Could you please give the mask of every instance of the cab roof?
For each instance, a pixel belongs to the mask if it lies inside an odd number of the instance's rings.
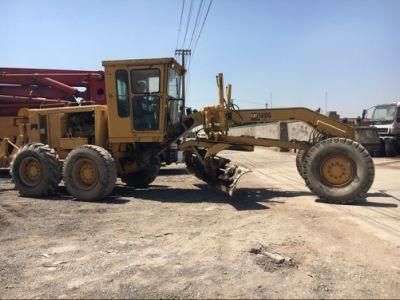
[[[173,64],[178,72],[182,72],[183,69],[181,65],[172,57],[169,57],[165,58],[158,58],[140,59],[118,60],[107,60],[102,62],[103,67],[110,66],[122,66],[126,67],[133,66],[148,66],[160,64]]]

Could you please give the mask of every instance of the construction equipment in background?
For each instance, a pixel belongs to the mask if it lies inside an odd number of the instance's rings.
[[[157,177],[161,161],[173,161],[177,158],[168,151],[189,130],[200,127],[204,133],[201,137],[183,142],[180,146],[188,169],[204,181],[233,196],[239,178],[248,171],[232,163],[218,153],[224,150],[253,151],[255,146],[298,149],[297,166],[308,187],[323,200],[336,203],[351,203],[370,189],[374,178],[374,165],[368,152],[358,143],[354,141],[355,133],[354,128],[316,112],[305,108],[263,109],[250,109],[240,110],[231,103],[231,85],[227,85],[225,98],[222,73],[218,75],[219,105],[205,107],[199,112],[183,109],[182,87],[185,72],[184,68],[172,58],[103,61],[104,71],[106,105],[94,105],[86,100],[78,104],[59,103],[57,107],[21,108],[13,121],[18,130],[18,136],[16,144],[2,134],[2,147],[18,149],[17,153],[1,152],[4,160],[12,159],[10,168],[13,180],[20,194],[33,197],[43,197],[54,192],[62,179],[67,190],[73,197],[83,200],[98,200],[111,194],[118,176],[127,186],[146,187]],[[246,122],[271,122],[283,120],[300,120],[313,127],[314,131],[307,142],[255,138],[250,136],[228,136],[229,127]]]
[[[15,122],[18,116],[18,111],[22,108],[36,108],[57,106],[64,105],[77,105],[88,101],[95,104],[106,104],[105,92],[104,71],[98,71],[67,70],[51,69],[11,68],[0,68],[0,123],[1,133],[0,138],[7,138],[10,143],[17,144],[18,134],[18,127]],[[16,147],[7,147],[5,142],[0,147],[0,158],[0,168],[8,167],[10,154],[16,151]]]
[[[361,121],[362,128],[367,126],[375,128],[378,135],[379,135],[380,145],[379,149],[374,153],[378,156],[386,156],[391,157],[395,156],[400,153],[400,102],[396,102],[389,104],[380,104],[372,107],[368,109],[364,109],[362,114]],[[367,118],[367,114],[369,109],[373,109],[372,113],[371,118]]]
[[[0,139],[4,142],[0,144],[0,168],[4,168],[8,167],[12,156],[16,151],[18,147],[22,145],[22,139],[18,140],[18,119],[24,117],[17,115],[19,111],[23,112],[22,108],[26,109],[39,108],[47,108],[65,106],[79,106],[91,104],[96,104],[105,105],[106,101],[104,71],[92,70],[72,70],[50,69],[15,68],[0,68]],[[177,153],[176,146],[169,150],[172,155]],[[176,157],[170,158],[175,161]],[[168,159],[165,163],[170,163]]]
[[[365,149],[374,157],[381,156],[382,150],[382,146],[381,142],[377,128],[369,126],[359,125],[355,127],[356,133],[356,135],[355,140],[361,144],[362,144]]]
[[[331,118],[338,120],[340,120],[345,123],[350,125],[355,126],[355,140],[364,146],[369,153],[373,156],[378,156],[381,151],[381,143],[377,129],[375,127],[367,126],[363,126],[361,123],[361,117],[355,118],[340,118],[340,115],[335,111],[329,111],[327,115]]]

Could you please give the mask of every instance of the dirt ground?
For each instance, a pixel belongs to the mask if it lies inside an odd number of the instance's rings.
[[[350,206],[321,203],[306,187],[295,169],[293,153],[282,153],[266,149],[256,149],[255,153],[225,153],[235,161],[254,170],[242,178],[236,198],[231,199],[207,186],[186,171],[183,166],[175,165],[162,169],[161,174],[149,189],[133,190],[118,184],[112,196],[100,202],[81,202],[70,198],[61,185],[57,195],[49,199],[35,199],[19,197],[8,177],[3,175],[0,181],[0,274],[0,298],[296,298],[400,298],[400,159],[376,158],[376,180],[366,200]],[[265,251],[279,254],[287,259],[279,264],[266,255]]]

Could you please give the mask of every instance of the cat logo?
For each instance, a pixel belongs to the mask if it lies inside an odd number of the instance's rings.
[[[268,120],[272,118],[271,112],[254,112],[250,114],[250,119],[253,121]]]

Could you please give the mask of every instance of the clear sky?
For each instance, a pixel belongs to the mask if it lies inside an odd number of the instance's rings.
[[[343,116],[357,116],[362,109],[378,103],[385,103],[400,99],[400,0],[346,0],[342,1],[326,0],[314,1],[304,0],[278,1],[258,0],[214,0],[190,66],[189,104],[197,108],[216,102],[217,94],[215,76],[219,71],[224,73],[225,81],[233,84],[233,97],[241,108],[264,107],[271,94],[273,107],[304,106],[314,109],[325,108],[325,91],[328,99],[328,110],[335,110]],[[68,0],[0,0],[0,66],[20,67],[91,69],[102,69],[101,60],[159,57],[173,56],[177,41],[182,0],[116,0],[110,1]],[[186,0],[181,30],[179,47],[188,47],[199,5],[201,0],[192,0],[192,12],[185,45],[182,45],[191,0]],[[199,18],[201,23],[205,14],[205,8]]]

